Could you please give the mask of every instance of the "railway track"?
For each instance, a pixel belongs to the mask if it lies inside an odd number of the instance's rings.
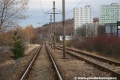
[[[107,71],[111,73],[111,76],[117,77],[118,79],[119,80],[120,78],[120,69],[116,69],[120,67],[120,63],[118,62],[113,61],[100,57],[93,55],[83,52],[79,51],[80,50],[75,50],[70,48],[66,48],[66,52],[71,55],[79,59],[81,59],[90,64],[91,64],[99,69]],[[62,47],[60,46],[58,47],[57,48],[57,49],[62,50]]]
[[[30,62],[20,78],[20,80],[36,80],[34,79],[41,80],[63,80],[58,68],[57,67],[57,66],[53,58],[52,57],[52,56],[49,50],[46,46],[44,46],[40,47],[40,48],[36,53]]]

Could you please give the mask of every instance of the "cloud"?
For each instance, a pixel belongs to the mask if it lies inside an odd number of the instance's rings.
[[[50,10],[52,11],[49,12],[53,12],[51,9],[53,8],[53,1],[55,1],[55,5],[57,10],[55,10],[59,12],[59,10],[62,11],[62,0],[30,0],[29,3],[29,8],[27,12],[29,15],[33,15],[29,17],[26,21],[27,23],[34,24],[34,26],[38,26],[38,24],[36,23],[41,22],[48,23],[49,21],[49,15],[47,15],[47,17],[45,13],[46,12]],[[80,0],[65,0],[66,13],[70,13],[66,15],[66,19],[73,18],[73,8],[77,6],[78,7],[83,7],[87,5],[91,5],[91,6],[93,9],[93,13],[94,17],[99,17],[99,9],[100,5],[110,5],[112,3],[118,3],[120,6],[120,0],[106,0],[102,1],[98,0],[82,0],[84,1]],[[62,15],[56,15],[56,21],[61,21],[62,19]],[[42,5],[43,11],[42,10],[41,7],[41,3]],[[79,3],[82,1],[82,2],[80,5]],[[45,15],[46,17],[44,19],[44,16]],[[43,13],[44,11],[44,14],[43,16]],[[44,20],[43,22],[43,18]]]

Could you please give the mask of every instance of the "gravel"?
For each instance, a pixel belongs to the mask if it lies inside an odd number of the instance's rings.
[[[0,48],[0,53],[4,53],[8,51],[10,48],[9,46],[3,46],[1,47]]]
[[[27,79],[25,80],[56,80],[55,75],[55,73],[53,69],[52,64],[47,53],[45,49],[45,47],[43,47],[36,60],[35,63],[34,63],[32,68]]]
[[[67,59],[62,59],[62,51],[58,50],[54,50],[50,48],[52,53],[52,55],[54,58],[56,62],[58,67],[59,67],[60,71],[61,72],[64,79],[65,80],[74,80],[75,77],[109,77],[110,75],[110,73],[102,71],[96,68],[91,65],[90,65],[83,61],[77,59],[69,55],[67,55]]]
[[[100,64],[104,67],[117,72],[120,73],[120,69],[117,67],[120,67],[120,66],[116,66],[112,64],[110,64],[107,62],[102,61],[95,58],[90,57],[76,52],[74,52],[72,53],[87,60],[91,60],[90,61],[95,63]]]
[[[19,80],[20,77],[22,72],[23,72],[27,65],[30,60],[37,50],[38,50],[39,46],[37,45],[33,45],[29,46],[29,48],[25,51],[29,51],[25,54],[25,56],[20,58],[16,60],[15,60],[9,56],[13,56],[12,52],[10,50],[4,53],[1,53],[0,56],[0,80]]]

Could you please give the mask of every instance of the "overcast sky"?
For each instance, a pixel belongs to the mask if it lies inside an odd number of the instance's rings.
[[[59,13],[61,13],[62,9],[62,0],[29,0],[28,9],[25,14],[28,14],[29,17],[25,20],[20,21],[19,24],[24,27],[30,24],[31,24],[35,27],[39,27],[44,24],[47,23],[51,22],[50,21],[49,18],[50,20],[50,14],[44,14],[47,12],[51,13],[53,12],[52,7],[53,9],[53,1],[55,1],[56,12]],[[65,0],[65,5],[66,9],[65,7],[66,13],[66,19],[69,19],[73,18],[73,8],[76,7],[83,7],[87,5],[91,5],[91,6],[93,9],[93,17],[99,17],[99,9],[100,5],[110,5],[112,3],[116,3],[120,5],[120,0]],[[62,14],[57,14],[56,17],[56,21],[61,21],[62,19]]]

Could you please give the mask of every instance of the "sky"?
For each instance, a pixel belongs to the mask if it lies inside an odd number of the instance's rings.
[[[30,17],[27,18],[27,19],[19,21],[19,25],[23,27],[27,26],[31,24],[35,27],[39,27],[45,24],[50,22],[50,14],[45,14],[47,13],[51,13],[53,12],[52,7],[53,9],[53,1],[55,1],[56,13],[61,13],[62,11],[62,0],[29,0],[28,7],[28,8],[24,14],[25,14]],[[78,8],[81,7],[85,7],[87,5],[91,5],[91,6],[93,9],[93,18],[96,17],[100,18],[99,17],[99,7],[102,5],[110,5],[112,3],[116,3],[120,5],[120,0],[65,0],[65,15],[66,13],[65,19],[69,19],[73,18],[73,8],[78,7]],[[61,21],[62,21],[62,14],[56,14],[56,22]]]

